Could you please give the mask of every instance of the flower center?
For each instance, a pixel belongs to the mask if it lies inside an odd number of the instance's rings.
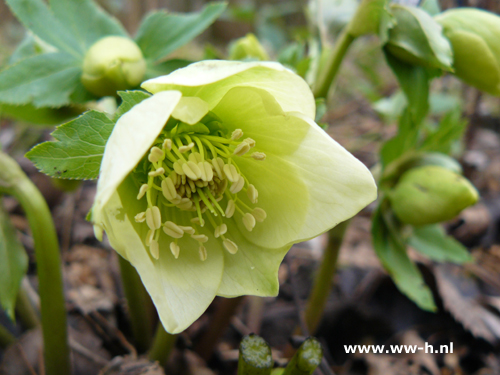
[[[135,216],[136,222],[145,223],[149,229],[145,242],[154,258],[159,259],[159,239],[161,230],[171,238],[170,249],[176,259],[181,251],[177,240],[188,234],[198,245],[200,259],[204,261],[207,257],[207,251],[204,245],[209,239],[205,234],[199,233],[199,227],[203,227],[207,224],[212,226],[215,238],[221,241],[224,247],[229,253],[234,254],[238,251],[238,246],[231,238],[224,220],[237,215],[248,231],[252,231],[257,222],[262,222],[267,216],[263,208],[251,207],[242,200],[240,194],[246,194],[251,204],[256,204],[258,199],[258,191],[246,178],[236,163],[235,156],[257,160],[265,160],[266,155],[261,152],[250,152],[255,146],[255,141],[250,138],[243,139],[243,132],[238,128],[229,135],[224,135],[224,127],[220,122],[213,120],[214,114],[206,115],[213,118],[206,125],[201,122],[194,125],[169,121],[165,129],[157,139],[143,163],[142,173],[138,172],[141,183],[137,199],[147,198],[147,210],[139,213]],[[180,225],[170,220],[162,222],[160,206],[169,207],[192,213],[191,226]],[[222,207],[220,203],[225,196],[227,200],[226,208]]]

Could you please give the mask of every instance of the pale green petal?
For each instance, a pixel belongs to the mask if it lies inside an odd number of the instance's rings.
[[[235,157],[236,162],[248,179],[259,190],[259,200],[257,206],[266,210],[268,217],[264,223],[256,225],[252,232],[241,231],[248,239],[259,246],[277,248],[316,236],[352,216],[376,198],[376,185],[369,170],[307,117],[297,113],[284,113],[280,114],[269,95],[261,89],[239,87],[232,89],[221,101],[214,111],[231,129],[242,128],[245,137],[250,137],[256,141],[255,151],[266,152],[267,157],[265,161],[256,161],[252,159]],[[248,204],[246,197],[241,197]]]
[[[99,212],[125,178],[135,167],[143,157],[161,132],[166,122],[181,98],[181,93],[177,91],[166,91],[155,95],[151,96],[135,106],[118,120],[106,145],[100,169],[100,174],[97,186],[97,192],[92,214],[95,221],[99,221]]]
[[[133,182],[129,178],[119,187],[118,194],[114,194],[103,209],[103,225],[112,246],[116,251],[130,261],[137,270],[156,307],[162,323],[168,332],[176,334],[182,331],[194,322],[207,308],[215,296],[221,281],[224,263],[221,249],[210,249],[208,258],[203,263],[199,258],[196,243],[185,236],[179,242],[181,250],[178,260],[174,258],[168,247],[170,242],[165,234],[160,239],[160,257],[158,261],[151,257],[143,241],[147,231],[147,225],[135,223],[133,216],[142,209],[144,204],[135,199],[136,190]],[[122,202],[127,202],[124,209]],[[172,219],[164,216],[163,220]]]
[[[141,84],[143,88],[153,93],[165,90],[180,90],[184,96],[197,96],[208,102],[211,108],[215,107],[220,100],[231,88],[239,86],[248,86],[263,89],[270,93],[285,111],[297,111],[312,119],[315,117],[315,101],[310,89],[306,82],[300,77],[278,63],[272,62],[246,62],[213,60],[215,61],[203,61],[192,64],[185,68],[179,69],[168,75],[149,80]]]
[[[188,124],[193,125],[197,123],[208,113],[209,109],[209,105],[203,100],[197,97],[182,97],[180,101],[173,111],[172,116],[173,117],[178,120]]]

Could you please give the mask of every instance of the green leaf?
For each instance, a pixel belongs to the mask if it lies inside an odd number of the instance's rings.
[[[83,58],[84,51],[78,41],[73,35],[71,31],[57,18],[42,0],[6,0],[7,5],[11,8],[12,11],[25,27],[29,29],[36,35],[49,44],[76,57]]]
[[[24,59],[38,54],[43,52],[39,45],[37,44],[35,39],[33,35],[28,34],[21,42],[17,47],[10,57],[8,61],[8,65],[12,65]]]
[[[423,0],[420,5],[421,10],[422,9],[432,16],[434,16],[440,13],[441,11],[440,5],[438,0]]]
[[[74,120],[60,126],[51,134],[57,141],[45,142],[36,146],[30,151],[26,155],[35,165],[41,172],[53,177],[68,179],[77,179],[81,180],[90,179],[95,179],[98,177],[101,160],[104,152],[105,145],[114,127],[114,122],[103,113],[95,111],[88,111]]]
[[[14,310],[16,301],[22,278],[25,276],[28,265],[28,258],[23,247],[17,237],[16,232],[7,214],[4,210],[0,200],[0,303],[12,320],[15,320]]]
[[[383,144],[380,153],[383,165],[386,166],[397,159],[404,154],[415,149],[418,141],[418,127],[416,126],[407,106],[403,112],[399,120],[398,129],[398,134]]]
[[[462,113],[461,108],[457,108],[457,109],[446,114],[440,121],[438,129],[427,137],[423,143],[420,149],[424,151],[433,151],[448,154],[450,153],[454,142],[460,139],[463,135],[468,124],[467,120],[462,118]]]
[[[421,308],[425,310],[432,311],[436,310],[431,291],[424,282],[423,278],[417,267],[408,256],[406,251],[406,247],[399,232],[391,221],[387,221],[383,213],[384,209],[381,204],[374,214],[372,222],[372,231],[373,243],[376,253],[384,267],[391,276],[394,282],[400,291],[417,304]]]
[[[409,104],[409,108],[416,123],[419,124],[429,111],[429,79],[427,71],[424,67],[407,64],[399,60],[392,55],[384,47],[384,55],[389,66],[395,75],[406,97]]]
[[[144,80],[146,80],[164,75],[168,75],[175,70],[185,67],[193,62],[193,61],[182,59],[172,59],[161,63],[155,64],[150,61],[148,63],[146,73]]]
[[[376,34],[380,27],[381,18],[383,13],[386,12],[386,7],[389,0],[362,0],[349,24],[348,32],[355,37],[361,36],[367,34]]]
[[[146,99],[152,95],[143,91],[137,90],[132,91],[119,91],[118,94],[122,100],[121,104],[113,116],[113,121],[115,122],[125,113],[129,111],[132,107]]]
[[[182,14],[170,14],[164,11],[158,11],[152,13],[144,19],[138,31],[135,39],[147,60],[157,61],[190,41],[200,34],[220,16],[226,7],[226,3],[219,2],[209,4],[198,13]]]
[[[430,259],[440,262],[451,262],[460,264],[473,261],[473,259],[466,248],[460,243],[446,234],[440,225],[430,225],[422,227],[414,228],[412,236],[408,240],[408,245],[426,256]]]
[[[49,0],[51,10],[60,21],[72,34],[79,42],[80,49],[85,51],[98,40],[106,36],[113,35],[128,37],[127,33],[119,21],[105,12],[92,0]]]
[[[17,106],[4,104],[0,104],[0,118],[6,117],[27,122],[32,124],[43,125],[57,125],[66,122],[80,114],[78,110],[68,107],[64,107],[56,109],[52,108],[35,108],[33,105],[29,104]]]
[[[47,106],[48,107],[59,107],[70,103],[70,96],[77,86],[79,82],[81,73],[81,68],[76,60],[66,53],[45,53],[47,54],[36,55],[22,60],[16,64],[8,67],[0,72],[0,102],[15,105],[21,105],[30,103],[37,107]]]

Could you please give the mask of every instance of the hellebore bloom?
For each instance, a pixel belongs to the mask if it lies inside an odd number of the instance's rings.
[[[154,94],[135,106],[119,119],[107,143],[101,166],[92,218],[98,237],[105,230],[112,246],[136,268],[157,309],[164,327],[171,333],[181,332],[202,314],[216,296],[233,297],[243,295],[272,296],[278,293],[277,270],[284,256],[293,243],[313,238],[352,216],[376,198],[376,184],[367,168],[333,140],[314,123],[315,101],[305,81],[278,63],[261,62],[203,61],[178,70],[169,75],[146,81],[141,87]]]

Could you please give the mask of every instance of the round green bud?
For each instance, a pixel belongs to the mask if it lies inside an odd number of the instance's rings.
[[[269,61],[269,56],[254,34],[249,33],[244,37],[238,39],[234,41],[231,45],[229,49],[229,60],[237,60],[254,59],[262,61]]]
[[[466,178],[448,169],[437,166],[430,165],[412,169],[403,174],[395,188],[389,193],[389,197],[393,211],[401,222],[417,226],[427,225],[449,220],[458,215],[463,209],[476,203],[479,197],[477,190]]]
[[[500,17],[490,12],[472,8],[460,8],[447,11],[435,17],[436,21],[443,26],[445,35],[451,42],[454,54],[454,74],[469,84],[481,90],[496,96],[500,96],[500,43]]]
[[[128,38],[117,36],[109,36],[98,41],[90,47],[85,56],[83,64],[83,71],[81,79],[85,88],[92,93],[98,96],[116,96],[116,91],[130,89],[138,86],[142,81],[144,77],[146,69],[146,64],[141,51],[135,42]]]

